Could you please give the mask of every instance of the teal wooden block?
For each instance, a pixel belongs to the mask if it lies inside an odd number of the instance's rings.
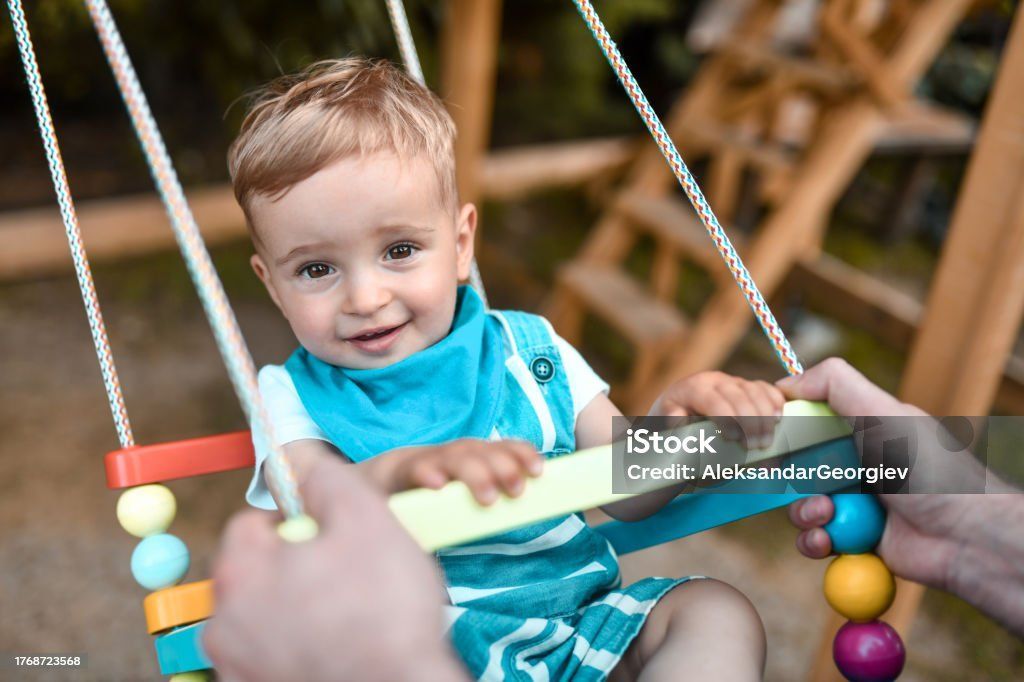
[[[209,669],[213,666],[202,647],[201,638],[206,622],[202,622],[179,628],[154,638],[159,666],[162,674],[167,675]]]

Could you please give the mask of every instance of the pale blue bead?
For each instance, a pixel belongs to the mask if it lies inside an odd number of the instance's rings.
[[[873,550],[881,539],[885,525],[885,511],[872,494],[837,494],[832,496],[835,507],[835,516],[824,528],[831,538],[833,551],[840,554],[862,554]]]
[[[185,576],[190,564],[189,552],[184,542],[174,535],[163,533],[144,538],[134,550],[131,559],[131,571],[137,582],[144,587],[151,590],[157,590],[175,585]]]

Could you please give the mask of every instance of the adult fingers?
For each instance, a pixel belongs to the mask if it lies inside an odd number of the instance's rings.
[[[337,526],[343,528],[354,519],[373,514],[378,509],[386,509],[386,502],[384,496],[373,488],[351,465],[336,459],[323,458],[313,464],[308,475],[300,488],[306,513],[316,519],[322,531],[328,531]]]
[[[917,409],[902,403],[872,383],[844,360],[837,358],[829,358],[800,375],[787,377],[776,382],[776,386],[790,399],[824,400],[838,413],[845,416],[923,414]]]
[[[831,554],[831,541],[827,533],[822,528],[814,528],[800,533],[797,538],[796,543],[797,548],[800,553],[810,558],[817,559],[825,558]]]
[[[789,506],[788,513],[791,522],[800,529],[807,530],[823,526],[831,520],[834,514],[834,504],[829,497],[821,495],[800,499]]]
[[[222,537],[219,550],[213,565],[214,589],[219,598],[235,588],[240,578],[248,573],[248,567],[266,561],[280,542],[274,530],[278,517],[275,513],[265,511],[247,510],[234,515],[229,522]]]

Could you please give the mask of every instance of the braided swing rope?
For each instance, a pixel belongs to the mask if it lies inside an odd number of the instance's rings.
[[[572,0],[577,8],[658,146],[749,304],[783,365],[791,375],[802,374],[803,368],[788,340],[736,251],[660,120],[649,103],[589,0]]]
[[[410,76],[419,84],[426,87],[424,75],[412,35],[406,11],[402,0],[385,0],[394,33],[403,61]],[[485,309],[489,308],[486,292],[475,256],[471,261],[469,278],[471,286],[476,290],[484,305]]]
[[[8,6],[20,55],[27,81],[70,250],[108,400],[121,448],[134,447],[135,442],[97,296],[87,256],[82,241],[81,232],[48,103],[22,5],[20,0],[8,0]]]
[[[425,80],[405,8],[402,0],[386,0],[386,4],[394,34],[404,63],[410,76],[421,85],[425,85]]]
[[[238,323],[187,202],[184,193],[121,37],[105,0],[84,0],[125,104],[161,198],[169,216],[176,239],[214,335],[215,340],[235,391],[255,436],[263,439],[269,450],[268,471],[286,517],[293,518],[304,513],[293,471],[273,438],[268,418],[259,395],[255,365],[242,336]]]

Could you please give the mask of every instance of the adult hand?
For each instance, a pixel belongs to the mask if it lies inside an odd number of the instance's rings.
[[[348,465],[326,457],[312,464],[301,490],[308,513],[318,520],[320,532],[312,541],[294,544],[283,541],[276,532],[277,515],[255,511],[241,512],[230,521],[213,572],[217,611],[205,630],[204,646],[223,680],[393,680],[424,679],[454,680],[466,678],[442,636],[441,607],[442,586],[434,565],[391,516],[382,497],[375,492]]]
[[[896,494],[878,496],[888,513],[885,530],[876,550],[895,575],[958,594],[1017,633],[1024,634],[1024,574],[1019,567],[1024,556],[1024,536],[1016,530],[1024,519],[1024,499],[1020,495],[966,494]],[[831,358],[799,375],[775,383],[789,399],[824,400],[841,416],[927,417],[926,413],[887,394],[843,360]],[[831,520],[835,509],[829,497],[819,496],[801,499],[789,507],[790,520],[802,531],[796,540],[799,551],[810,558],[825,558],[832,550],[830,538],[822,527]],[[944,465],[944,476],[978,477],[985,482],[985,473],[971,457],[951,457],[949,452],[929,452],[940,449],[935,444],[919,443],[918,468],[928,469],[933,463]],[[986,481],[988,492],[1018,492],[989,473]]]

